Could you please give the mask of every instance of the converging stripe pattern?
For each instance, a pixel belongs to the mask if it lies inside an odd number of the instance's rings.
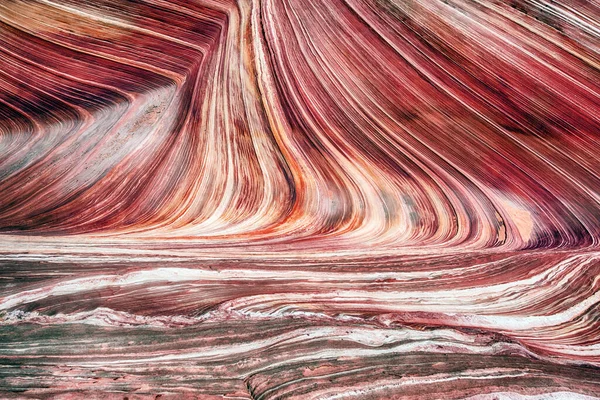
[[[0,0],[0,398],[231,399],[600,399],[600,2],[591,0]]]

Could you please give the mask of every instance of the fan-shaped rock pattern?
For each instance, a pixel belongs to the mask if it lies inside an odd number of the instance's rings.
[[[600,399],[600,5],[594,0],[7,0],[0,2],[0,388],[2,398],[29,398],[418,399]]]

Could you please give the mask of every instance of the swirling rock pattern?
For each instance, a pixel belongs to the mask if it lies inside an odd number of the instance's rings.
[[[600,3],[591,0],[6,0],[0,2],[0,396],[4,398],[409,399],[600,399]]]

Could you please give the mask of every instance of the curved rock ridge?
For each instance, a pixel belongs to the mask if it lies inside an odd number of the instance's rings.
[[[0,4],[0,398],[413,399],[600,399],[600,4],[594,0],[4,0]]]

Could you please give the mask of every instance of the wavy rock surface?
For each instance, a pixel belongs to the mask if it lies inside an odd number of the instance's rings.
[[[600,399],[600,3],[591,0],[4,0],[0,9],[0,398],[411,399]]]

